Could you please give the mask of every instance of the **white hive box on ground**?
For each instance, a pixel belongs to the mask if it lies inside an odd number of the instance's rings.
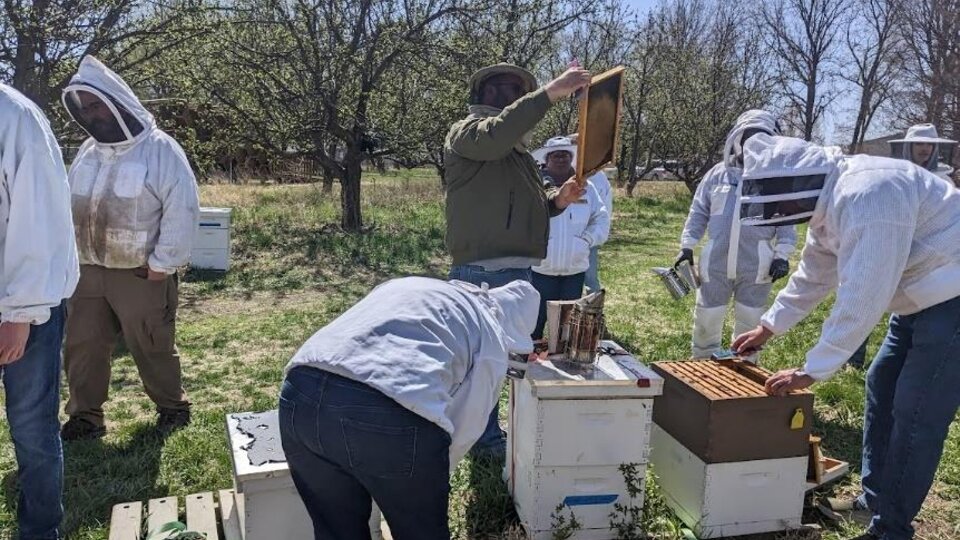
[[[280,444],[276,410],[263,413],[238,413],[226,415],[227,429],[233,466],[235,503],[239,517],[242,540],[312,540],[314,536],[313,526],[305,507],[297,492],[285,460],[253,465],[248,454],[249,445],[254,439],[240,428],[241,421],[250,426],[251,419],[258,421],[257,430],[276,435],[270,443],[271,449],[277,452],[280,459],[284,459]],[[380,511],[374,506],[370,520],[371,540],[382,540]],[[389,540],[389,532],[385,537]]]
[[[651,461],[663,495],[668,505],[701,539],[726,537],[800,528],[806,484],[808,458],[801,457],[707,464],[655,423],[653,427]]]
[[[231,208],[223,208],[201,207],[199,221],[195,236],[191,253],[190,264],[195,268],[227,271],[230,266],[230,248]]]
[[[580,370],[568,363],[530,364],[524,379],[511,382],[507,458],[505,476],[522,524],[531,540],[552,539],[553,515],[558,505],[565,504],[564,515],[573,514],[582,527],[572,538],[576,540],[609,540],[616,537],[609,527],[615,504],[643,507],[643,496],[630,500],[620,464],[637,464],[641,481],[648,461],[653,398],[662,391],[662,378],[610,341],[601,344],[622,354],[601,354],[593,367]]]

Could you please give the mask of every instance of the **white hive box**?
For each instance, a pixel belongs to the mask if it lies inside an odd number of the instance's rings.
[[[600,355],[594,367],[581,373],[582,379],[576,380],[562,370],[537,363],[530,365],[524,379],[512,382],[510,392],[510,415],[505,476],[523,526],[531,539],[550,538],[554,511],[559,504],[565,504],[564,516],[573,513],[583,528],[572,538],[583,540],[610,540],[615,534],[609,529],[610,517],[616,503],[643,507],[642,497],[630,501],[619,465],[631,463],[637,464],[642,479],[648,460],[653,398],[662,392],[663,379],[625,352],[616,356]],[[602,345],[619,349],[613,342],[605,341]]]
[[[256,413],[238,413],[227,415],[226,419],[234,476],[234,494],[243,540],[311,540],[315,538],[311,519],[295,487],[286,462],[272,462],[257,466],[252,465],[244,448],[253,439],[238,429],[239,419]],[[371,540],[381,540],[381,514],[374,504],[370,522]],[[278,451],[282,454],[282,447]]]
[[[223,208],[201,207],[199,220],[192,247],[190,263],[193,268],[229,271],[230,263],[230,248],[231,208]]]
[[[654,423],[653,427],[651,461],[666,502],[681,520],[701,539],[725,537],[788,530],[800,527],[806,483],[808,457],[801,457],[707,464]]]

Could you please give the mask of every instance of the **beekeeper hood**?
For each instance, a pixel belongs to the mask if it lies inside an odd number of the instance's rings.
[[[69,114],[98,144],[110,146],[128,145],[145,137],[156,125],[153,117],[143,106],[126,82],[94,57],[86,55],[81,62],[78,71],[64,90],[62,100]]]
[[[774,115],[764,110],[754,109],[745,112],[739,116],[727,137],[723,154],[725,164],[730,167],[742,168],[743,164],[743,144],[749,136],[759,132],[771,135],[780,135],[779,123]]]
[[[891,146],[891,157],[913,161],[913,145],[918,143],[933,144],[933,150],[926,163],[920,165],[933,173],[939,172],[941,160],[947,163],[952,162],[952,155],[958,141],[941,138],[938,135],[936,128],[933,124],[926,123],[912,126],[907,130],[906,136],[902,139],[888,141]]]
[[[811,219],[827,178],[837,170],[837,150],[824,148],[796,138],[773,136],[758,134],[744,143],[744,167],[740,213],[741,223],[745,225],[775,226],[802,223]]]
[[[540,296],[537,290],[528,282],[520,280],[513,281],[503,286],[491,289],[485,284],[481,287],[453,279],[450,283],[454,283],[475,294],[484,302],[489,309],[493,319],[500,328],[499,337],[506,352],[516,354],[526,354],[533,351],[533,343],[531,336],[538,316]]]

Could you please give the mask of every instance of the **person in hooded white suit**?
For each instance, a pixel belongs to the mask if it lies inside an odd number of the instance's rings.
[[[764,227],[810,221],[799,267],[756,328],[735,339],[734,348],[749,351],[794,327],[834,290],[837,296],[816,345],[807,352],[804,368],[780,371],[765,382],[768,393],[779,396],[833,376],[862,342],[886,311],[892,312],[886,337],[867,373],[861,472],[863,494],[851,508],[865,508],[872,516],[868,531],[860,540],[908,540],[914,536],[913,522],[932,484],[950,426],[960,406],[960,240],[960,191],[947,181],[904,160],[861,155],[845,156],[836,148],[825,148],[797,139],[761,135],[746,143],[741,214],[745,222]]]
[[[539,294],[529,282],[518,280],[490,290],[464,282],[411,277],[387,281],[308,340],[288,364],[279,400],[281,442],[297,489],[314,523],[315,539],[369,540],[368,520],[374,498],[396,540],[449,540],[448,520],[449,474],[487,427],[488,413],[498,399],[511,353],[525,356],[533,350],[532,331],[538,314]]]
[[[954,171],[950,164],[955,153],[958,142],[956,141],[939,137],[935,125],[928,123],[910,126],[903,139],[889,141],[892,157],[908,160],[948,181],[953,182],[952,177]]]
[[[124,81],[95,58],[87,56],[63,93],[63,102],[71,117],[90,135],[80,149],[69,170],[75,231],[81,267],[80,282],[70,303],[66,334],[65,365],[70,394],[66,409],[70,418],[61,431],[65,440],[101,437],[105,432],[103,410],[110,384],[110,357],[120,333],[134,359],[148,395],[158,408],[158,429],[163,435],[188,423],[190,405],[182,385],[181,367],[175,344],[175,330],[178,295],[177,269],[188,262],[199,214],[198,192],[194,175],[181,146],[162,130]]]
[[[742,144],[756,133],[775,134],[779,132],[776,119],[769,111],[749,110],[741,115],[728,135],[724,150],[724,160],[709,171],[698,185],[681,237],[680,250],[676,263],[685,260],[693,264],[693,251],[706,233],[709,239],[701,251],[699,261],[700,287],[697,292],[692,343],[692,357],[707,358],[721,349],[724,321],[730,299],[734,298],[734,336],[756,326],[766,308],[772,282],[789,273],[788,258],[795,248],[796,234],[793,225],[771,228],[742,227],[738,219],[742,165]],[[757,355],[751,355],[748,359],[755,360]]]

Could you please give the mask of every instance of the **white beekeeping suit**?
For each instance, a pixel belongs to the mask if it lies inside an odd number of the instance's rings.
[[[24,96],[8,86],[0,85],[0,312],[3,322],[43,324],[49,320],[50,309],[58,306],[74,292],[78,278],[78,265],[69,207],[69,190],[59,147],[42,112]]]
[[[952,182],[951,176],[955,170],[949,165],[957,145],[957,141],[940,138],[934,125],[929,123],[915,125],[908,128],[906,136],[902,139],[888,141],[891,147],[891,157],[904,159],[915,163],[942,178]],[[914,162],[913,148],[914,144],[932,144],[934,149],[925,163],[918,163]]]
[[[152,271],[170,274],[188,262],[199,210],[196,181],[183,150],[170,136],[157,128],[154,118],[142,105],[130,88],[119,76],[93,57],[86,56],[65,90],[62,98],[69,113],[92,136],[84,142],[71,166],[69,176],[73,197],[73,212],[81,264],[91,264],[111,268],[136,268],[147,265]],[[122,132],[121,140],[111,141],[97,140],[98,130],[77,113],[82,92],[96,96],[112,113]]]
[[[836,289],[836,299],[816,345],[807,353],[804,371],[818,381],[835,374],[863,341],[886,311],[901,315],[910,315],[960,295],[960,193],[947,181],[902,160],[861,155],[844,156],[838,148],[825,148],[794,138],[758,136],[747,145],[745,191],[742,203],[743,222],[766,228],[787,223],[810,222],[798,269],[762,318],[762,324],[776,335],[783,334],[805,318],[824,299]]]
[[[375,288],[369,295],[311,337],[287,365],[286,371],[299,366],[309,366],[364,383],[378,390],[405,408],[434,423],[450,434],[450,468],[454,468],[483,432],[506,375],[509,353],[526,355],[534,349],[530,336],[537,316],[539,293],[526,281],[514,281],[502,287],[489,289],[458,281],[443,281],[430,278],[408,277],[391,280]]]
[[[692,251],[706,232],[708,239],[700,254],[699,269],[702,284],[697,293],[691,355],[696,358],[706,358],[721,348],[724,320],[731,295],[735,301],[735,336],[755,327],[766,308],[767,299],[772,285],[771,267],[776,259],[782,267],[780,273],[786,273],[786,261],[795,248],[796,232],[792,225],[777,227],[742,227],[738,218],[742,170],[742,146],[745,138],[755,133],[775,134],[779,132],[775,117],[766,111],[750,110],[740,116],[727,138],[724,150],[724,161],[716,165],[704,176],[696,191],[681,238],[681,258],[692,257]]]

